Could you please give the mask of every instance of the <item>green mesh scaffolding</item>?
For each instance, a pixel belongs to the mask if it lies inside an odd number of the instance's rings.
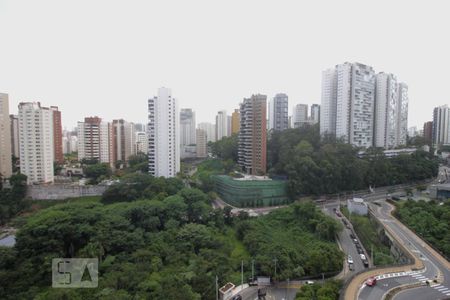
[[[215,191],[224,201],[233,206],[240,207],[256,207],[280,205],[288,203],[287,190],[287,182],[280,180],[236,180],[229,176],[223,175],[213,175],[212,178],[215,184]]]

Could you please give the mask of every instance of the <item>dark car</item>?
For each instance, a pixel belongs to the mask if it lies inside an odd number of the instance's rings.
[[[242,300],[242,296],[240,295],[235,295],[235,296],[230,299],[232,300]]]
[[[258,297],[265,297],[267,293],[266,289],[264,288],[259,288],[258,291]]]
[[[352,233],[350,233],[350,237],[351,239],[355,239],[356,238],[354,234]]]

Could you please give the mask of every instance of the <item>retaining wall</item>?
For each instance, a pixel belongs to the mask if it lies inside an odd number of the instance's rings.
[[[71,185],[65,184],[56,184],[52,185],[34,185],[28,186],[27,191],[27,197],[36,200],[63,200],[69,198],[74,198],[86,196],[98,196],[102,195],[107,188],[107,186],[94,185],[80,186]]]

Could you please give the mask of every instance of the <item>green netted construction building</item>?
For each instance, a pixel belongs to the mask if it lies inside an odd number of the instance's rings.
[[[226,202],[232,206],[241,207],[254,207],[271,206],[285,204],[289,202],[287,194],[287,182],[280,180],[267,180],[235,179],[229,176],[223,175],[213,175],[212,177],[214,181],[216,193]]]

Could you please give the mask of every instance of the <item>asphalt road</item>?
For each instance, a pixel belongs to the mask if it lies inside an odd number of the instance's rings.
[[[418,288],[403,291],[395,296],[395,300],[418,300],[445,299],[450,298],[450,270],[437,259],[433,255],[425,246],[424,242],[416,236],[412,235],[401,226],[395,222],[389,212],[389,206],[385,201],[381,201],[382,207],[372,206],[376,216],[383,224],[391,229],[400,239],[402,244],[410,250],[424,262],[425,269],[418,271],[411,271],[404,273],[397,273],[390,276],[384,275],[378,278],[376,287],[361,286],[358,299],[365,300],[380,299],[391,289],[400,285],[430,281],[430,286],[424,285]],[[437,279],[439,275],[443,275],[444,281],[442,284],[432,283],[433,279]]]
[[[339,242],[345,255],[344,271],[343,278],[350,277],[352,273],[360,271],[365,269],[359,254],[358,253],[354,242],[349,235],[352,233],[356,236],[352,227],[349,221],[347,219],[347,223],[350,224],[350,229],[346,228],[342,222],[342,219],[346,219],[341,213],[342,217],[337,216],[333,209],[339,210],[339,203],[336,202],[334,206],[325,207],[324,212],[329,215],[343,224],[344,228],[338,235]],[[347,261],[347,257],[349,254],[353,260],[353,270],[349,270],[349,265]]]
[[[296,288],[285,288],[267,287],[267,294],[265,298],[265,300],[294,300],[297,290]],[[258,300],[257,292],[258,288],[256,287],[249,287],[241,292],[240,295],[242,296],[243,300]]]
[[[401,240],[400,242],[417,254],[424,263],[426,269],[419,271],[410,271],[405,273],[385,274],[377,277],[377,286],[369,287],[364,285],[360,288],[358,299],[363,300],[380,300],[391,289],[400,285],[430,281],[430,282],[440,274],[444,278],[444,282],[440,284],[431,283],[429,287],[425,285],[421,287],[402,291],[395,296],[395,300],[421,300],[450,299],[450,270],[432,255],[425,247],[424,242],[415,236],[411,236],[409,232],[405,230],[395,222],[389,211],[389,206],[385,201],[387,193],[391,190],[403,191],[407,187],[414,187],[415,184],[405,184],[396,186],[376,188],[374,192],[369,194],[365,193],[354,193],[353,196],[358,197],[363,197],[368,203],[376,201],[382,204],[382,207],[372,206],[376,216],[384,225],[389,227]],[[364,268],[353,242],[349,236],[350,232],[349,229],[345,229],[338,235],[344,252],[351,255],[353,259],[355,268],[355,272]],[[346,197],[341,197],[337,197],[320,203],[324,211],[336,218],[332,209],[338,207],[341,202],[346,200]],[[267,300],[284,299],[286,293],[286,289],[273,289],[268,290]],[[243,209],[233,209],[233,211],[245,210],[256,215],[263,215],[280,207],[263,207],[265,208]],[[253,300],[257,299],[257,288],[252,287],[243,291],[242,294],[244,300]],[[227,204],[219,199],[213,202],[213,207],[222,207]],[[294,299],[296,290],[293,290],[292,298],[288,297],[288,299]],[[346,275],[351,275],[350,270]]]

